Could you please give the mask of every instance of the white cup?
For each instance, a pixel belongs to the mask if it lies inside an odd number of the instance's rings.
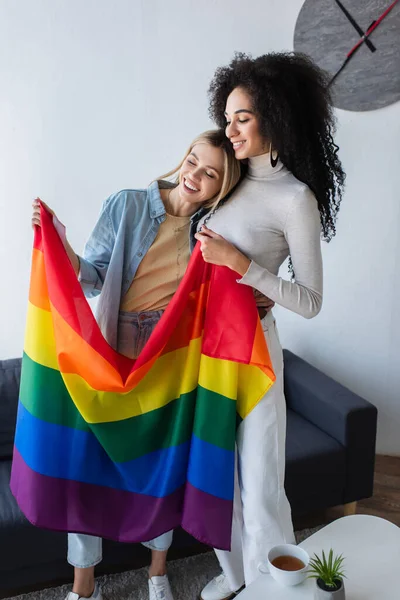
[[[260,564],[258,568],[261,573],[270,573],[273,578],[279,583],[285,586],[292,586],[297,585],[303,582],[307,576],[308,567],[310,558],[307,552],[298,546],[291,544],[284,544],[275,546],[269,551],[267,561]],[[289,571],[277,568],[271,562],[280,556],[292,556],[297,558],[305,564],[304,568],[294,571]]]

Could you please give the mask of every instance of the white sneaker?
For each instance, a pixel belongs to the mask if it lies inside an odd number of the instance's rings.
[[[154,576],[148,580],[149,592],[149,600],[174,600],[167,575],[161,576]]]
[[[242,589],[232,590],[224,573],[222,573],[211,580],[203,589],[201,593],[201,600],[230,600],[236,596]]]
[[[92,594],[89,598],[85,597],[80,597],[79,594],[73,592],[69,592],[64,600],[102,600],[102,595],[99,587],[96,581],[95,584],[94,590]]]

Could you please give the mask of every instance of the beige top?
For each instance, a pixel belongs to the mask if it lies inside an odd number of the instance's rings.
[[[161,224],[154,242],[140,263],[131,286],[121,301],[120,309],[124,311],[135,312],[154,310],[164,310],[174,295],[183,277],[190,257],[189,238],[190,217],[180,217],[166,214],[166,219]]]
[[[252,261],[248,270],[239,283],[251,286],[280,305],[309,319],[319,313],[322,303],[323,281],[320,234],[321,230],[320,217],[316,198],[309,188],[286,169],[280,160],[275,168],[271,167],[269,154],[249,159],[249,169],[245,180],[234,192],[228,202],[209,219],[207,226],[224,237],[238,248]],[[290,253],[296,277],[294,283],[278,276],[278,270]]]

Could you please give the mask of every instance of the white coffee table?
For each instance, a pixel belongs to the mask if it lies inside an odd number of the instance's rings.
[[[317,532],[300,544],[312,557],[314,552],[320,553],[322,549],[326,552],[332,547],[335,552],[345,555],[344,565],[347,578],[345,580],[346,600],[400,600],[400,528],[381,518],[365,515],[353,515],[338,519]],[[284,587],[279,584],[269,575],[261,575],[257,580],[237,596],[237,600],[288,600],[313,599],[314,580],[308,579],[300,585],[292,587]]]

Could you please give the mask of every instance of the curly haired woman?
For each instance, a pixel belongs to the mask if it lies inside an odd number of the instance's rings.
[[[345,178],[333,139],[334,125],[330,94],[325,75],[304,54],[272,53],[254,59],[244,54],[237,54],[229,66],[218,68],[210,86],[210,115],[220,127],[225,127],[226,134],[233,145],[236,157],[247,164],[247,175],[228,200],[201,220],[197,235],[205,261],[231,268],[241,276],[237,283],[251,286],[277,304],[308,319],[318,315],[322,304],[322,280],[321,235],[327,242],[336,234],[335,223],[340,205]],[[223,573],[207,584],[202,593],[202,600],[224,600],[233,597],[243,585],[249,585],[259,574],[259,568],[271,547],[277,544],[294,542],[291,512],[284,488],[286,414],[283,384],[283,357],[273,314],[269,311],[262,321],[277,381],[248,417],[239,426],[237,436],[237,468],[231,552],[216,551]],[[279,268],[288,257],[292,278],[288,281],[278,277]]]

